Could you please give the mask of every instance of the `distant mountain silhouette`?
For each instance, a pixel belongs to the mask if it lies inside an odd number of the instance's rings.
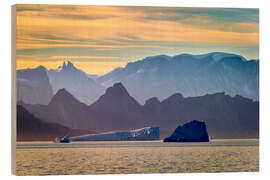
[[[79,100],[84,103],[88,105],[92,103],[96,100],[105,92],[105,88],[94,80],[88,75],[84,72],[78,69],[69,61],[68,60],[67,65],[64,61],[62,66],[55,70],[50,70],[48,71],[49,79],[53,89],[54,93],[55,93],[60,89],[64,88],[71,93]]]
[[[16,77],[17,75],[17,101],[22,101],[29,104],[48,104],[50,101],[53,95],[53,91],[48,78],[46,70],[43,66],[39,66],[39,67],[32,69],[17,70]]]
[[[105,94],[99,98],[99,99],[89,107],[97,113],[96,120],[98,122],[98,127],[104,131],[113,130],[125,130],[129,128],[140,128],[148,125],[144,123],[145,121],[142,112],[142,108],[140,104],[132,97],[129,94],[125,88],[121,83],[117,83],[107,89]]]
[[[141,103],[143,103],[150,97],[156,97],[162,100],[174,93],[181,92],[186,97],[193,97],[220,92],[224,92],[232,96],[239,95],[255,100],[259,99],[259,60],[247,60],[240,55],[217,52],[212,53],[200,55],[182,54],[175,56],[169,56],[163,55],[148,57],[142,60],[128,63],[125,68],[118,68],[109,73],[97,78],[97,81],[106,87],[110,87],[116,82],[121,82],[132,96]]]
[[[156,104],[150,108],[148,105],[148,109],[152,109],[144,112],[148,119],[155,119],[157,123],[161,128],[161,130],[167,130],[165,133],[171,132],[179,125],[187,122],[193,119],[198,119],[202,120],[206,123],[208,131],[210,135],[216,138],[242,138],[259,137],[259,102],[255,102],[249,99],[238,96],[232,97],[223,93],[216,93],[214,94],[208,94],[203,96],[195,97],[184,98],[179,94],[175,94],[169,97],[158,104]]]
[[[67,134],[74,136],[85,133],[94,133],[89,131],[76,130],[72,130],[64,126],[60,125],[56,123],[47,123],[37,118],[26,110],[25,108],[19,105],[17,107],[17,141],[31,141],[36,140],[34,141],[43,140],[48,140],[52,141],[57,137],[62,137]]]
[[[40,105],[22,104],[25,108],[31,112],[36,116],[49,122],[55,122],[66,126],[73,129],[92,130],[100,132],[104,132],[114,130],[124,130],[136,128],[145,127],[143,116],[140,104],[133,98],[131,97],[121,83],[118,83],[113,86],[107,89],[104,95],[99,98],[96,102],[89,106],[85,104],[80,102],[72,95],[64,89],[60,89],[52,99],[50,103],[46,106]]]
[[[109,131],[135,129],[148,126],[159,126],[161,138],[169,136],[178,125],[194,119],[198,119],[202,120],[206,123],[209,134],[215,138],[253,138],[259,136],[259,103],[238,95],[234,97],[221,93],[209,94],[202,96],[185,98],[179,93],[174,94],[160,102],[157,98],[149,98],[143,106],[138,103],[133,97],[131,97],[122,83],[117,83],[106,90],[105,94],[100,97],[96,102],[89,106],[79,102],[77,99],[64,89],[59,90],[47,106],[41,105],[36,105],[22,104],[25,108],[37,117],[46,121],[58,123],[74,129],[79,129],[95,131],[98,133]]]
[[[32,105],[20,104],[23,106],[32,113],[39,118],[45,120],[46,122],[55,123],[61,124],[69,128],[74,129],[90,130],[92,126],[91,121],[89,121],[89,117],[93,117],[93,113],[87,105],[79,101],[72,95],[67,91],[64,89],[60,89],[54,96],[49,104],[45,106],[46,105]],[[91,113],[91,116],[88,116],[89,113]]]
[[[224,92],[231,96],[239,95],[251,99],[258,101],[259,97],[259,60],[247,60],[243,57],[239,55],[219,52],[204,54],[200,55],[182,54],[174,56],[159,55],[128,63],[125,68],[117,68],[110,72],[102,76],[98,76],[93,74],[87,74],[73,65],[70,61],[64,62],[58,69],[48,70],[42,67],[47,73],[51,85],[47,82],[36,79],[34,75],[28,76],[35,79],[21,78],[18,77],[17,83],[18,85],[18,100],[24,101],[28,104],[48,104],[52,95],[56,93],[59,89],[65,88],[69,92],[75,96],[78,100],[88,105],[92,104],[105,92],[106,88],[111,87],[114,83],[121,82],[126,88],[130,95],[142,104],[150,97],[156,97],[161,101],[173,94],[179,92],[185,97],[194,97],[221,92]],[[51,87],[53,92],[45,87]],[[29,71],[29,69],[17,71]]]

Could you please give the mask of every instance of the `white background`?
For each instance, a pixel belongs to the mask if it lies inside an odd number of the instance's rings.
[[[47,178],[58,179],[66,179],[73,180],[74,178],[85,179],[125,179],[163,179],[199,179],[213,179],[226,180],[230,178],[257,179],[269,179],[268,175],[270,174],[270,150],[269,137],[270,129],[269,116],[270,108],[269,104],[270,98],[270,90],[269,86],[270,82],[270,61],[269,57],[270,51],[270,44],[269,40],[270,32],[269,26],[270,8],[266,0],[183,0],[100,0],[35,0],[7,0],[1,2],[0,9],[1,16],[0,27],[0,41],[1,45],[0,52],[0,102],[0,137],[1,141],[0,146],[0,175],[1,179],[37,179]],[[71,176],[21,177],[17,177],[11,174],[11,5],[16,4],[16,3],[57,4],[74,4],[97,5],[127,5],[160,6],[203,7],[219,7],[260,8],[260,93],[260,173],[212,173],[174,174],[120,175],[91,175]]]

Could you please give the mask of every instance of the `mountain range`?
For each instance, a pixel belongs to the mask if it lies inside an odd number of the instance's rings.
[[[124,68],[118,68],[109,73],[97,78],[97,82],[98,82],[107,88],[117,82],[121,82],[135,99],[142,103],[150,97],[154,96],[162,100],[174,93],[181,92],[184,97],[193,97],[220,92],[224,92],[227,94],[232,96],[239,95],[255,100],[259,99],[259,60],[247,60],[243,57],[239,55],[217,52],[212,53],[200,55],[182,54],[175,56],[169,56],[163,55],[148,57],[142,60],[128,63]]]
[[[124,68],[117,68],[102,76],[86,73],[78,69],[69,61],[65,62],[57,69],[48,70],[42,66],[32,69],[17,70],[17,104],[27,112],[25,117],[30,117],[36,121],[42,121],[39,126],[45,129],[52,127],[45,123],[54,124],[65,131],[76,130],[80,132],[94,132],[99,133],[111,131],[131,130],[149,126],[159,126],[161,138],[169,136],[178,125],[196,119],[206,123],[210,136],[218,138],[257,138],[259,134],[259,60],[247,60],[241,56],[234,54],[215,52],[207,54],[199,55],[182,54],[175,56],[169,56],[163,55],[148,57],[142,60],[128,63]]]
[[[227,95],[223,92],[221,93],[207,94],[202,96],[185,98],[182,94],[176,93],[161,101],[155,97],[148,99],[144,105],[140,105],[129,93],[122,83],[115,83],[112,87],[108,87],[104,94],[96,101],[92,105],[87,105],[79,101],[70,93],[65,89],[60,89],[53,97],[48,105],[36,105],[19,102],[19,104],[36,117],[43,120],[48,123],[56,123],[67,127],[71,129],[79,129],[89,131],[94,131],[98,133],[110,131],[134,129],[150,126],[159,126],[161,138],[169,136],[177,126],[193,119],[201,120],[205,122],[210,136],[217,138],[257,138],[259,135],[259,102],[237,95],[233,97]]]
[[[96,100],[104,93],[105,89],[106,88],[99,84],[94,80],[92,79],[94,76],[87,75],[86,73],[78,69],[69,61],[68,61],[66,65],[65,61],[62,66],[55,70],[48,70],[48,75],[54,94],[60,89],[64,88],[74,95],[79,100],[87,104],[90,104]]]
[[[100,76],[92,74],[88,74],[77,68],[69,61],[65,62],[57,69],[48,70],[41,66],[35,69],[17,70],[17,93],[18,99],[30,104],[48,104],[55,93],[60,89],[64,88],[82,102],[89,105],[96,101],[105,91],[109,87],[115,83],[120,82],[126,87],[131,96],[135,98],[140,104],[144,104],[146,100],[152,97],[156,97],[162,100],[173,94],[180,92],[184,97],[193,97],[222,92],[231,96],[239,95],[257,101],[259,100],[259,60],[246,60],[244,57],[234,54],[216,52],[202,55],[181,54],[176,56],[169,56],[163,55],[148,57],[144,59],[129,63],[123,68],[117,68],[107,74]]]

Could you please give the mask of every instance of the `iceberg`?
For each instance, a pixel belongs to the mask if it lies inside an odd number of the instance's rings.
[[[172,135],[164,139],[163,142],[209,142],[209,138],[205,122],[202,122],[197,120],[193,120],[181,126],[181,125],[176,128]]]
[[[118,131],[108,132],[97,134],[91,134],[79,136],[70,137],[69,140],[72,141],[127,141],[154,140],[160,140],[160,138],[159,127],[146,127],[144,128],[127,131]]]

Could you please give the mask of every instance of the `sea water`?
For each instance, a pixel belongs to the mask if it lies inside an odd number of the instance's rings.
[[[198,143],[164,143],[161,141],[114,141],[74,142],[66,144],[62,144],[51,142],[18,142],[16,150],[16,171],[17,175],[42,175],[85,174],[121,174],[150,173],[178,173],[213,172],[234,172],[259,171],[259,141],[255,139],[242,140],[214,140],[210,142]]]

